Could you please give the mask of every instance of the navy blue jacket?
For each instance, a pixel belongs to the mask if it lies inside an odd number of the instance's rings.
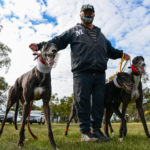
[[[77,24],[77,25],[70,29],[64,32],[60,35],[55,37],[49,41],[47,42],[54,43],[55,43],[59,51],[66,48],[68,44],[70,44],[71,50],[71,58],[72,72],[90,71],[93,72],[105,72],[105,71],[107,68],[107,62],[109,58],[114,59],[121,58],[123,52],[117,49],[113,48],[111,44],[105,37],[101,32],[100,28],[93,26],[95,27],[91,30],[95,30],[96,34],[96,42],[92,40],[92,38],[88,35],[87,31],[87,27],[81,24]],[[43,42],[38,44],[38,48],[40,49],[45,42]]]

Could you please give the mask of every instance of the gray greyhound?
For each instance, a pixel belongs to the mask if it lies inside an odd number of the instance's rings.
[[[118,93],[119,102],[120,100],[122,103],[122,117],[125,118],[125,115],[128,104],[132,101],[135,101],[137,110],[138,110],[139,115],[145,131],[145,133],[149,140],[150,140],[150,136],[146,122],[144,114],[144,111],[142,106],[143,100],[142,82],[141,79],[142,76],[145,72],[145,67],[146,65],[143,56],[136,56],[132,61],[131,70],[127,73],[130,74],[132,77],[133,83],[133,87],[131,92],[130,94],[123,91],[119,92]],[[121,142],[123,139],[123,135],[126,136],[127,134],[127,127],[126,120],[124,120],[125,122],[124,124],[121,120],[120,132],[119,139]],[[112,128],[110,124],[112,123],[109,123],[110,129],[111,129],[111,133],[114,133]],[[110,118],[111,116],[113,114],[110,114]],[[106,135],[108,136],[107,132]]]
[[[22,146],[25,144],[23,144],[25,137],[25,124],[27,116],[28,116],[30,104],[33,100],[37,100],[42,99],[43,101],[43,105],[45,118],[47,123],[48,131],[48,136],[52,146],[54,149],[58,149],[56,146],[53,135],[51,127],[50,114],[49,102],[51,97],[51,77],[50,72],[52,67],[54,63],[55,55],[56,57],[57,50],[56,46],[52,43],[48,43],[43,46],[41,50],[41,53],[36,53],[37,55],[37,65],[33,69],[28,72],[24,74],[16,80],[14,85],[10,88],[8,95],[8,99],[7,104],[5,115],[0,131],[0,137],[2,133],[5,123],[7,116],[8,113],[13,104],[17,103],[18,104],[20,99],[23,104],[22,123],[20,130],[18,146]]]

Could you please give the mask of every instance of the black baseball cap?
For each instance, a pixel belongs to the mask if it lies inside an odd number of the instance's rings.
[[[81,12],[85,10],[90,9],[94,14],[95,11],[93,6],[89,4],[85,4],[87,5],[82,5],[81,10]]]

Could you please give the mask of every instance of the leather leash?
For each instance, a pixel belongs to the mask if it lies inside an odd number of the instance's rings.
[[[30,107],[29,111],[27,124],[29,132],[34,139],[37,140],[39,138],[31,131],[30,126],[30,115],[33,103],[33,101],[30,102]]]

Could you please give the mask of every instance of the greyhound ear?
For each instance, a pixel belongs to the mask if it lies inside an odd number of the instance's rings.
[[[135,64],[138,59],[142,59],[144,62],[144,57],[142,56],[136,56],[132,61],[133,64]]]
[[[141,57],[143,60],[144,62],[144,57],[142,55]]]
[[[41,47],[40,51],[43,52],[46,44],[45,44]]]

